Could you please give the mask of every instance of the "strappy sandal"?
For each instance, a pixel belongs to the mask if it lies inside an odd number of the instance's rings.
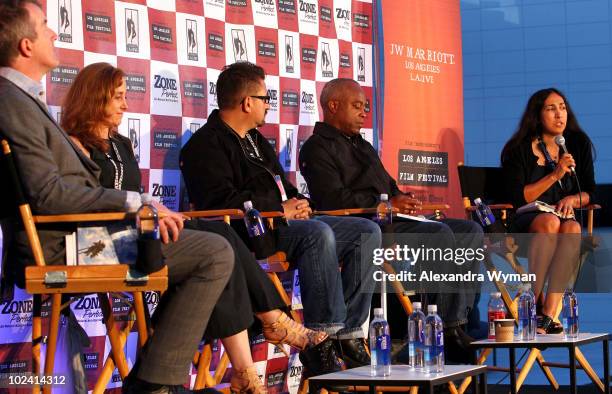
[[[537,331],[538,334],[558,334],[563,332],[563,326],[559,323],[554,321],[551,317],[546,315],[542,315],[540,320],[538,318]]]
[[[232,372],[232,377],[230,381],[230,389],[232,394],[266,394],[267,391],[263,383],[259,377],[257,371],[254,366],[248,366],[245,370]]]
[[[263,333],[266,340],[270,343],[278,346],[280,350],[288,356],[287,352],[282,346],[282,344],[287,344],[300,350],[303,350],[308,347],[315,346],[325,340],[329,336],[321,331],[314,331],[307,328],[301,324],[293,320],[283,312],[279,316],[276,321],[269,323],[263,322]]]

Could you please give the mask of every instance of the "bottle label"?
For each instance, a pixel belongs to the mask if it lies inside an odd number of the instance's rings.
[[[504,311],[494,310],[488,312],[488,324],[489,328],[488,337],[490,339],[495,339],[495,325],[494,320],[499,319],[504,319],[505,315]]]
[[[391,341],[389,335],[383,335],[376,336],[376,347],[377,365],[391,365],[391,356],[390,347]]]

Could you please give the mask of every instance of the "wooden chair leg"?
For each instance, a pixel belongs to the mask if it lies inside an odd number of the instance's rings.
[[[589,362],[588,362],[579,348],[576,348],[576,361],[580,364],[587,375],[588,375],[595,385],[597,385],[601,392],[605,392],[605,387],[597,374],[593,369]]]
[[[32,370],[34,376],[40,376],[41,371],[40,358],[40,354],[42,338],[42,320],[41,316],[42,298],[40,294],[35,294],[33,297],[33,307],[32,330]],[[38,394],[40,393],[40,385],[33,385],[33,393]]]
[[[133,292],[133,306],[135,313],[136,317],[136,321],[138,333],[138,337],[139,347],[142,348],[145,344],[148,338],[148,333],[147,320],[145,316],[145,307],[143,293],[141,292]]]
[[[276,272],[268,272],[268,275],[278,293],[283,301],[284,305],[291,306],[291,300],[288,295],[283,286]],[[290,313],[293,320],[299,323],[303,323],[298,313],[291,308]]]
[[[112,373],[115,367],[115,364],[112,357],[106,357],[102,370],[94,387],[92,394],[103,394],[112,376]],[[130,320],[122,330],[119,337],[120,347],[124,348],[128,338],[130,332],[134,324],[134,320]]]
[[[203,389],[206,387],[213,387],[215,384],[215,380],[210,373],[210,366],[212,358],[212,347],[210,344],[206,344],[203,348],[201,352],[197,354],[197,360],[195,360],[193,364],[197,366],[197,373],[194,385],[194,391],[197,390]]]
[[[228,352],[224,352],[221,357],[217,366],[215,370],[214,378],[215,384],[216,385],[220,384],[227,369],[229,364],[229,357],[227,353]]]
[[[52,301],[52,306],[49,327],[49,334],[47,343],[47,347],[45,355],[45,362],[44,375],[49,376],[53,376],[55,356],[57,348],[57,344],[60,320],[61,300],[62,295],[58,293],[51,295]],[[50,394],[52,389],[51,385],[43,385],[43,394]]]
[[[119,331],[117,328],[108,296],[106,293],[98,293],[98,297],[101,309],[104,317],[107,333],[111,347],[111,353],[118,370],[123,381],[128,374],[129,370],[125,356],[123,351],[123,347],[120,342]]]
[[[492,352],[492,348],[485,348],[481,353],[479,357],[478,356],[477,364],[479,365],[483,365],[488,357]],[[465,393],[465,392],[471,383],[472,381],[472,377],[466,377],[462,382],[458,390],[458,393],[461,394]]]

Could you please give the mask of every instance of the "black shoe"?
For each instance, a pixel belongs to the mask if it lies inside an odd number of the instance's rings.
[[[347,369],[370,365],[371,361],[365,342],[365,338],[355,338],[351,339],[335,340],[336,351],[345,364]]]
[[[307,379],[311,377],[339,371],[342,370],[342,366],[338,359],[338,357],[333,342],[329,337],[327,339],[315,346],[310,347],[300,352],[299,355],[300,360],[304,367],[303,378]]]
[[[563,326],[559,323],[554,321],[551,317],[546,315],[543,315],[537,319],[537,334],[558,334],[563,332]]]
[[[469,336],[459,327],[452,327],[444,330],[444,343],[445,361],[452,363],[463,364],[471,364],[474,362],[476,354],[474,349],[470,347],[470,343],[475,340]]]

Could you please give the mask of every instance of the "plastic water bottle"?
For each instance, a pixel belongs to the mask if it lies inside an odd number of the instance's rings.
[[[391,373],[391,340],[389,326],[383,316],[383,312],[382,308],[375,308],[374,313],[374,319],[370,325],[369,334],[371,357],[371,376],[389,376]]]
[[[381,194],[380,197],[379,202],[376,209],[376,219],[379,225],[387,225],[392,223],[392,218],[393,208],[391,202],[390,202],[387,194]]]
[[[244,220],[249,236],[253,238],[262,236],[265,232],[265,228],[259,211],[254,208],[251,201],[244,201],[244,207],[245,211]]]
[[[577,338],[579,333],[579,321],[578,306],[577,297],[573,290],[568,289],[564,292],[563,299],[562,321],[564,333],[566,338]]]
[[[483,227],[489,227],[495,223],[495,217],[490,208],[479,198],[473,200],[476,205],[476,214],[480,222]]]
[[[136,225],[139,239],[148,240],[160,240],[159,223],[159,218],[157,209],[153,206],[152,201],[153,201],[151,195],[147,193],[143,193],[141,197],[142,206],[137,210],[136,217]]]
[[[413,312],[408,319],[408,340],[409,360],[409,364],[412,368],[421,369],[424,367],[424,338],[425,316],[422,311],[420,302],[413,302]]]
[[[518,340],[534,340],[535,338],[537,323],[535,297],[531,289],[531,284],[525,284],[519,297],[518,306],[518,313],[519,317],[518,322]]]
[[[443,371],[444,367],[444,346],[443,323],[441,319],[437,314],[437,305],[428,305],[428,314],[425,320],[424,341],[424,356],[425,372],[430,373],[438,373]]]
[[[490,295],[490,300],[488,304],[488,339],[495,339],[495,325],[494,321],[497,319],[506,319],[506,309],[502,300],[500,292],[492,292]]]

